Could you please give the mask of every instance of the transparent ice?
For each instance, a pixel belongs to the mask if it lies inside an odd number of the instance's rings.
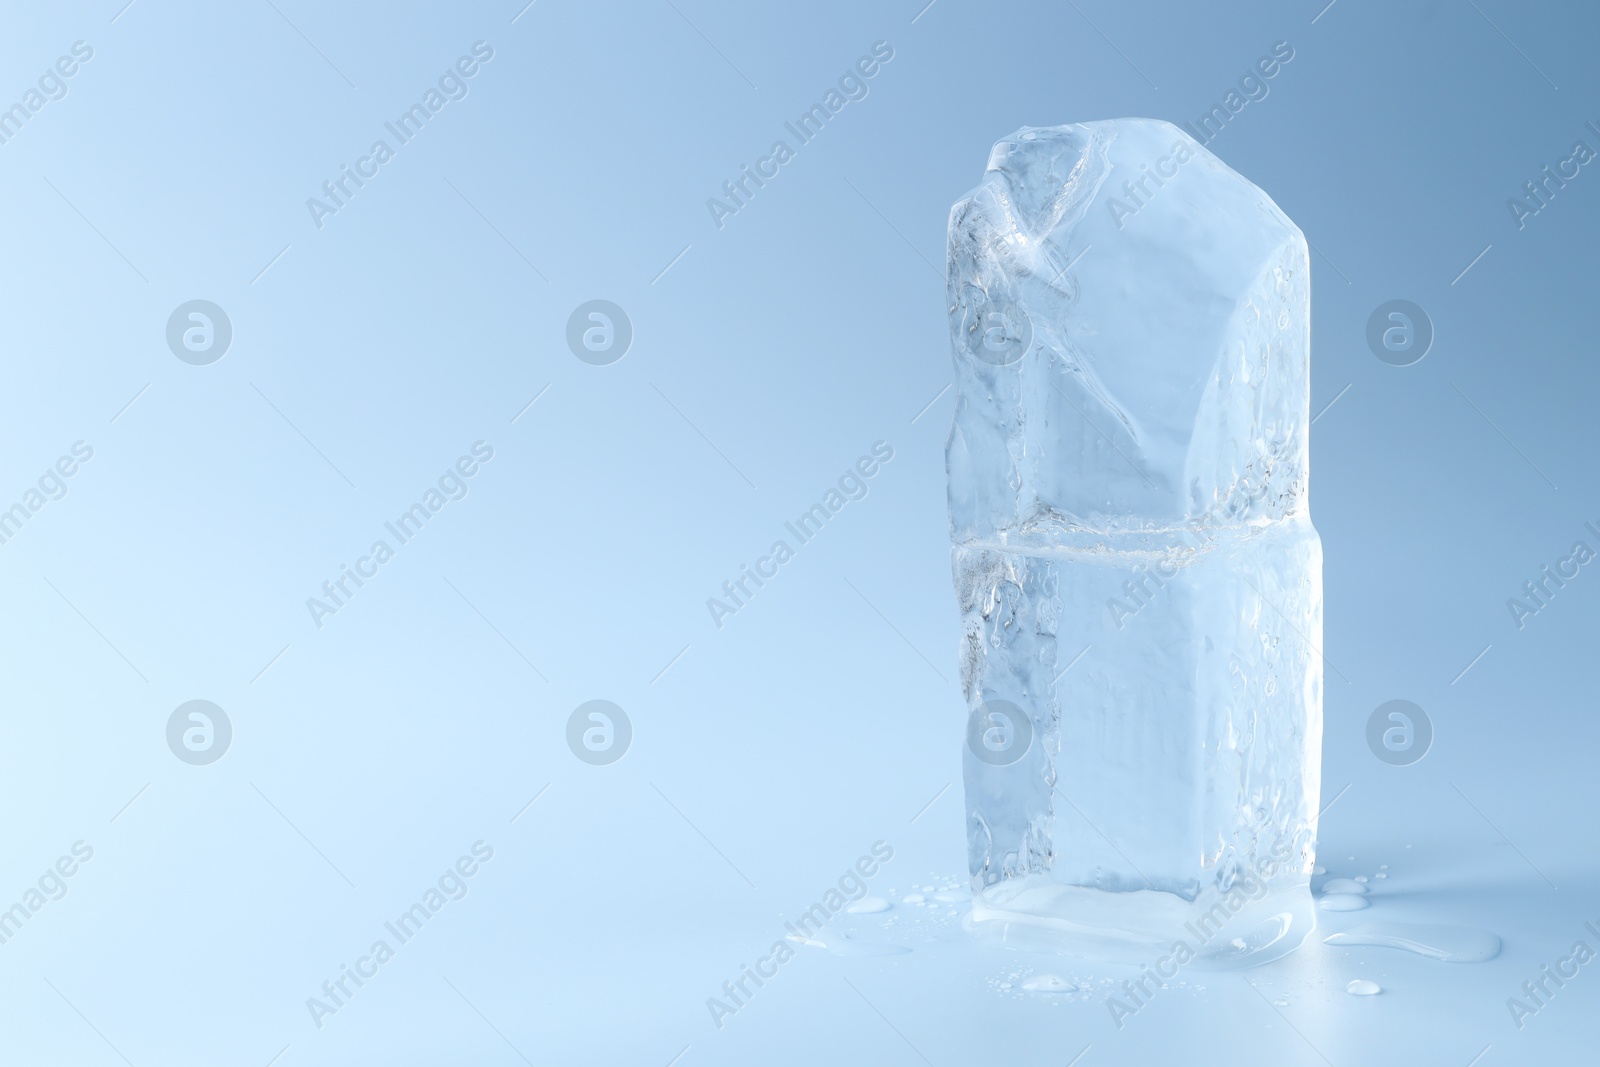
[[[1309,892],[1318,807],[1321,733],[1321,546],[1308,514],[1309,264],[1304,236],[1268,196],[1174,126],[1158,120],[1128,119],[1022,130],[994,145],[982,184],[952,207],[948,235],[948,304],[958,399],[947,451],[954,580],[964,622],[961,681],[973,718],[963,756],[975,933],[1010,944],[1032,943],[1085,955],[1149,962],[1183,939],[1194,956],[1213,963],[1259,962],[1295,948],[1315,922]]]

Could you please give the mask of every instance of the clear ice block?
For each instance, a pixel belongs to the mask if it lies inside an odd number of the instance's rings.
[[[952,207],[948,235],[948,303],[958,399],[947,450],[954,581],[963,618],[962,684],[972,714],[963,759],[976,934],[1102,958],[1147,962],[1184,942],[1190,956],[1215,965],[1261,962],[1292,950],[1315,924],[1309,893],[1321,780],[1321,548],[1306,505],[1309,407],[1309,265],[1305,238],[1268,196],[1174,126],[1158,120],[1128,119],[1022,130],[994,145],[982,184]]]

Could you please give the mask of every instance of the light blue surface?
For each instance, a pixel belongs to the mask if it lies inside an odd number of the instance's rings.
[[[1600,525],[1592,306],[1600,177],[1589,163],[1520,229],[1506,201],[1600,127],[1592,12],[1493,1],[1265,5],[826,4],[763,11],[706,3],[348,6],[112,2],[9,9],[0,38],[0,99],[19,100],[79,40],[94,52],[0,149],[7,218],[1,325],[0,507],[19,500],[79,440],[94,453],[0,550],[5,720],[0,908],[24,895],[79,840],[94,852],[0,949],[0,1058],[9,1064],[670,1063],[1061,1063],[1170,1063],[1228,1050],[1247,1063],[1550,1063],[1589,1055],[1600,977],[1589,964],[1519,1030],[1505,1004],[1597,924],[1594,665],[1600,582],[1587,565],[1519,630],[1506,601]],[[975,181],[992,140],[1016,127],[1136,114],[1193,122],[1281,40],[1295,56],[1208,146],[1271,195],[1314,244],[1312,366],[1312,511],[1327,552],[1323,857],[1332,875],[1390,871],[1372,909],[1323,921],[1390,918],[1479,925],[1505,938],[1499,958],[1472,966],[1321,944],[1246,977],[1186,974],[1118,1030],[1102,1000],[1003,994],[993,987],[1019,971],[1123,980],[1109,968],[979,951],[913,904],[858,919],[915,951],[854,959],[806,946],[720,1030],[705,1006],[880,839],[895,849],[872,893],[962,876],[961,737],[942,449],[951,414],[941,255],[948,205]],[[895,456],[720,629],[705,606],[879,440]],[[320,629],[305,604],[481,440],[494,457]],[[306,1004],[480,840],[494,856],[319,1030]],[[306,205],[480,40],[495,54],[320,230]],[[706,205],[881,40],[894,57],[720,229]],[[1368,316],[1394,298],[1423,306],[1437,331],[1426,359],[1395,368],[1367,348]],[[1425,708],[1436,735],[1421,763],[1391,767],[1367,749],[1367,717],[1392,698]],[[566,346],[568,316],[595,298],[624,307],[634,339],[619,363],[591,366]],[[568,716],[594,698],[625,708],[634,738],[621,761],[595,767],[567,748]],[[167,348],[168,316],[194,298],[222,306],[234,331],[223,359],[196,367]],[[168,716],[195,698],[224,708],[234,735],[223,759],[195,767],[167,748]],[[1358,976],[1384,985],[1372,999],[1342,992]]]

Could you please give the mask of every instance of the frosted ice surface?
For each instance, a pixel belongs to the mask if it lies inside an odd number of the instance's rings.
[[[964,691],[978,724],[963,755],[975,920],[1103,932],[1112,942],[1143,944],[1131,931],[1165,930],[1231,894],[1261,926],[1229,951],[1246,956],[1305,936],[1319,788],[1321,721],[1321,548],[1307,508],[1309,265],[1304,236],[1268,196],[1171,124],[1140,118],[1021,130],[996,144],[981,184],[951,209],[946,283],[958,399],[947,451],[954,579],[965,626],[960,658]]]

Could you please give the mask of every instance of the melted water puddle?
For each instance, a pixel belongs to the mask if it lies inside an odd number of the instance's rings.
[[[1501,938],[1487,931],[1465,926],[1379,922],[1363,922],[1324,938],[1324,943],[1339,946],[1372,946],[1394,948],[1444,962],[1459,963],[1484,962],[1498,955],[1502,946]]]

